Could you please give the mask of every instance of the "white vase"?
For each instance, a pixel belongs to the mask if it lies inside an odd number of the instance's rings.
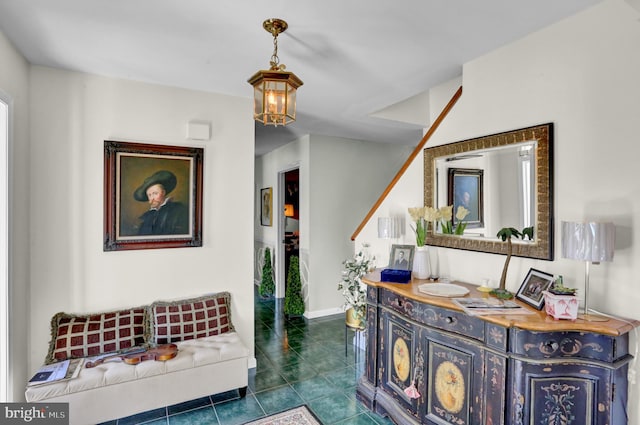
[[[430,276],[430,269],[429,252],[427,246],[418,246],[414,255],[413,268],[412,272],[414,277],[418,279],[428,279]]]

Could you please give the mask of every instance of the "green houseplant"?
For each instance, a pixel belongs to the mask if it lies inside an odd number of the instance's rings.
[[[271,253],[269,248],[267,246],[264,253],[264,264],[262,270],[261,285],[260,283],[259,292],[260,296],[264,298],[269,298],[273,296],[275,292],[275,285],[273,277],[273,271],[271,259]]]
[[[367,252],[368,245],[363,243],[363,248],[352,258],[343,261],[344,268],[342,272],[342,278],[338,285],[338,290],[342,291],[342,294],[345,300],[343,307],[347,313],[347,323],[353,323],[358,327],[363,327],[363,323],[366,315],[366,286],[362,283],[361,278],[373,268],[374,264],[375,258],[370,258]]]
[[[302,291],[299,267],[299,256],[291,256],[287,279],[284,306],[284,313],[288,316],[300,316],[304,314],[305,308],[304,300],[302,296]]]
[[[564,286],[562,276],[555,280],[547,291],[552,293],[556,295],[567,295],[571,296],[574,295],[578,289]]]
[[[511,239],[512,237],[524,239],[527,237],[532,241],[534,231],[533,227],[528,227],[520,231],[512,227],[504,227],[498,231],[496,236],[507,242],[507,255],[501,276],[499,288],[491,292],[491,294],[503,299],[508,299],[513,297],[512,293],[506,290],[506,280],[508,268],[512,253],[513,248]]]

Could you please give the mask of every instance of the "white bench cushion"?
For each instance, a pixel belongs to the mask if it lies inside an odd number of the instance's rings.
[[[165,362],[159,361],[144,361],[136,365],[130,365],[120,361],[108,361],[93,368],[83,368],[77,378],[62,382],[27,387],[25,395],[28,402],[36,402],[79,392],[88,391],[126,382],[163,375],[236,359],[246,359],[249,354],[247,349],[242,343],[236,331],[224,334],[177,342],[179,352],[175,358]],[[245,376],[248,372],[246,368],[236,372]],[[166,379],[175,379],[171,375]],[[175,377],[181,375],[176,373]],[[211,394],[216,392],[212,390]]]

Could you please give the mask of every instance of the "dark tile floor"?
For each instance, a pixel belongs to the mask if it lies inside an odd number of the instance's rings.
[[[348,330],[347,339],[348,344],[345,356],[345,335],[344,314],[308,320],[303,318],[285,319],[280,302],[259,299],[256,295],[255,308],[255,336],[257,367],[249,374],[249,389],[245,398],[239,398],[236,391],[211,396],[113,421],[112,424],[189,424],[238,425],[303,404],[307,404],[323,424],[359,425],[374,424],[388,425],[392,422],[365,409],[355,398],[355,387],[364,365],[364,352],[353,345],[354,332]]]

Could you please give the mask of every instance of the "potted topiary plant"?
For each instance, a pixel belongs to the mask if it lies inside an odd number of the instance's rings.
[[[560,276],[551,286],[547,291],[543,291],[545,302],[545,310],[547,314],[551,316],[556,320],[563,319],[574,320],[577,318],[578,312],[579,301],[575,294],[577,290],[563,285],[562,277]]]
[[[262,269],[262,273],[261,282],[259,289],[259,293],[262,298],[270,298],[274,295],[275,291],[275,285],[273,277],[273,271],[270,250],[267,246],[264,253],[264,264]]]
[[[514,237],[524,239],[527,237],[532,241],[534,232],[533,227],[528,227],[523,229],[522,232],[512,227],[504,227],[498,231],[496,236],[507,242],[507,258],[506,258],[502,273],[499,288],[491,291],[491,294],[502,299],[509,299],[513,297],[513,294],[506,289],[506,280],[508,267],[512,254],[512,243],[511,238]]]
[[[302,290],[299,269],[299,260],[298,256],[291,256],[286,285],[284,308],[285,315],[290,316],[300,316],[304,314],[305,308],[304,300],[302,296]]]

